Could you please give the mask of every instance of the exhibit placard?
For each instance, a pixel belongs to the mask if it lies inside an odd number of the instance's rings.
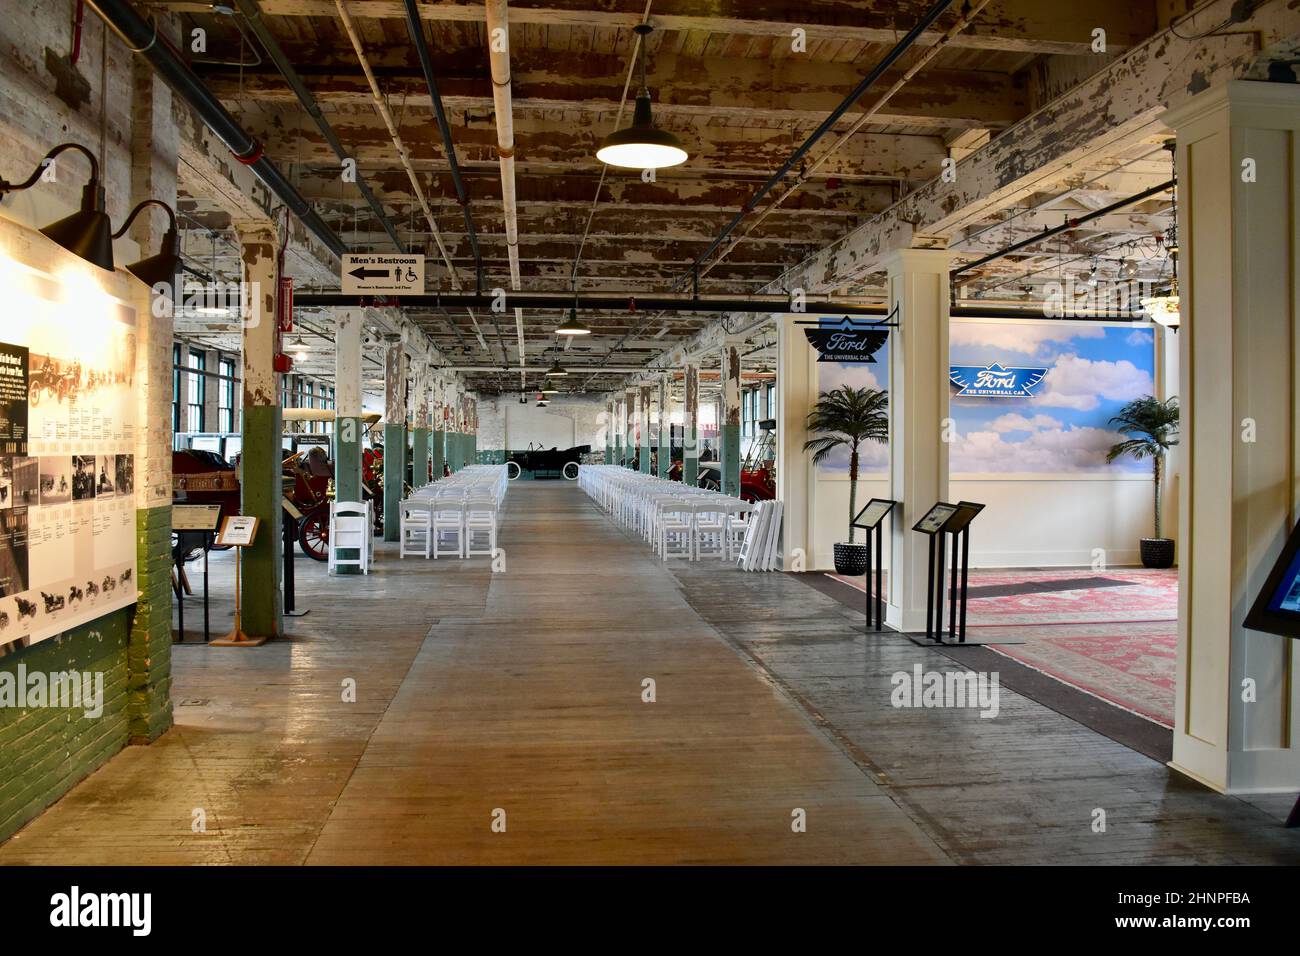
[[[258,518],[254,516],[231,515],[225,518],[215,543],[219,546],[240,547],[252,546],[258,526]]]
[[[932,535],[942,531],[946,522],[957,510],[957,505],[944,502],[937,502],[913,527],[914,531]]]
[[[867,529],[875,528],[893,508],[898,503],[890,499],[872,498],[852,521],[852,527]]]
[[[963,500],[958,502],[955,510],[944,523],[942,530],[948,533],[957,534],[965,530],[976,516],[984,509],[985,505],[978,503]]]
[[[172,530],[177,531],[215,531],[221,516],[221,504],[173,504],[172,509]]]
[[[135,602],[136,528],[134,453],[137,439],[136,312],[131,304],[113,296],[98,269],[80,262],[50,274],[5,255],[5,316],[0,328],[0,655],[11,645],[28,646]]]

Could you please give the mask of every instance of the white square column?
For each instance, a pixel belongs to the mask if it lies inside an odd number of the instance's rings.
[[[1243,621],[1296,520],[1300,487],[1300,416],[1297,412],[1297,329],[1300,324],[1300,169],[1296,161],[1300,123],[1300,86],[1235,81],[1206,92],[1163,118],[1177,132],[1178,206],[1181,278],[1180,376],[1182,477],[1180,483],[1180,584],[1173,767],[1221,792],[1295,791],[1300,785],[1300,671],[1297,641],[1244,629]]]
[[[948,500],[949,423],[949,275],[951,255],[947,250],[905,249],[891,254],[887,261],[889,302],[900,326],[890,336],[890,497],[902,503],[889,516],[892,536],[886,624],[903,632],[924,631],[926,619],[928,560],[928,539],[910,529],[937,501]]]

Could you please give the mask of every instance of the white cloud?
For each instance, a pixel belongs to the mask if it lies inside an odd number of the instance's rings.
[[[1151,374],[1128,361],[1090,360],[1072,354],[1060,357],[1044,378],[1041,389],[1031,400],[1037,405],[1075,409],[1079,411],[1090,411],[1098,407],[1100,399],[1124,402],[1155,392]]]
[[[952,322],[950,326],[950,345],[955,346],[969,346],[1005,352],[1009,351],[1032,357],[1040,357],[1048,342],[1063,346],[1077,339],[1096,339],[1105,337],[1105,327],[1095,324],[1072,324],[1067,322],[1045,323],[1010,323]]]
[[[884,367],[878,362],[874,364],[868,363],[818,363],[818,387],[820,394],[846,385],[855,388],[869,388],[878,389],[882,387],[876,371]]]
[[[1007,441],[1003,433],[991,430],[972,432],[959,436],[951,448],[950,469],[951,473],[1027,473],[1036,474],[1098,472],[1133,470],[1128,465],[1108,465],[1105,461],[1106,452],[1120,437],[1113,431],[1090,427],[1062,427],[1034,429],[1022,442]]]
[[[1139,346],[1153,344],[1154,337],[1151,331],[1144,329],[1135,329],[1126,338],[1126,343],[1132,346]]]
[[[1000,416],[988,423],[987,427],[998,433],[1017,432],[1032,432],[1044,429],[1059,428],[1063,425],[1061,421],[1051,416],[1043,414],[1036,414],[1031,419],[1016,413],[1009,413]]]

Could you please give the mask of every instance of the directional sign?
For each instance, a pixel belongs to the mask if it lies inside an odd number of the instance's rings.
[[[341,292],[346,295],[387,295],[424,294],[424,256],[397,254],[348,254],[343,257],[341,272]]]

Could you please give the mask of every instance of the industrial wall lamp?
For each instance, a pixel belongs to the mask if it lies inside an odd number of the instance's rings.
[[[115,271],[112,241],[124,234],[136,217],[147,205],[158,205],[167,211],[169,226],[159,253],[129,265],[128,270],[152,287],[159,283],[172,283],[181,264],[175,214],[169,205],[159,199],[144,200],[132,210],[121,230],[113,234],[111,223],[105,211],[105,191],[100,179],[99,163],[93,152],[79,143],[66,142],[51,149],[38,164],[36,170],[22,183],[11,183],[0,178],[0,194],[26,190],[40,181],[50,161],[69,150],[80,152],[90,162],[90,178],[83,189],[80,210],[39,230],[45,236],[91,264],[108,271]]]

